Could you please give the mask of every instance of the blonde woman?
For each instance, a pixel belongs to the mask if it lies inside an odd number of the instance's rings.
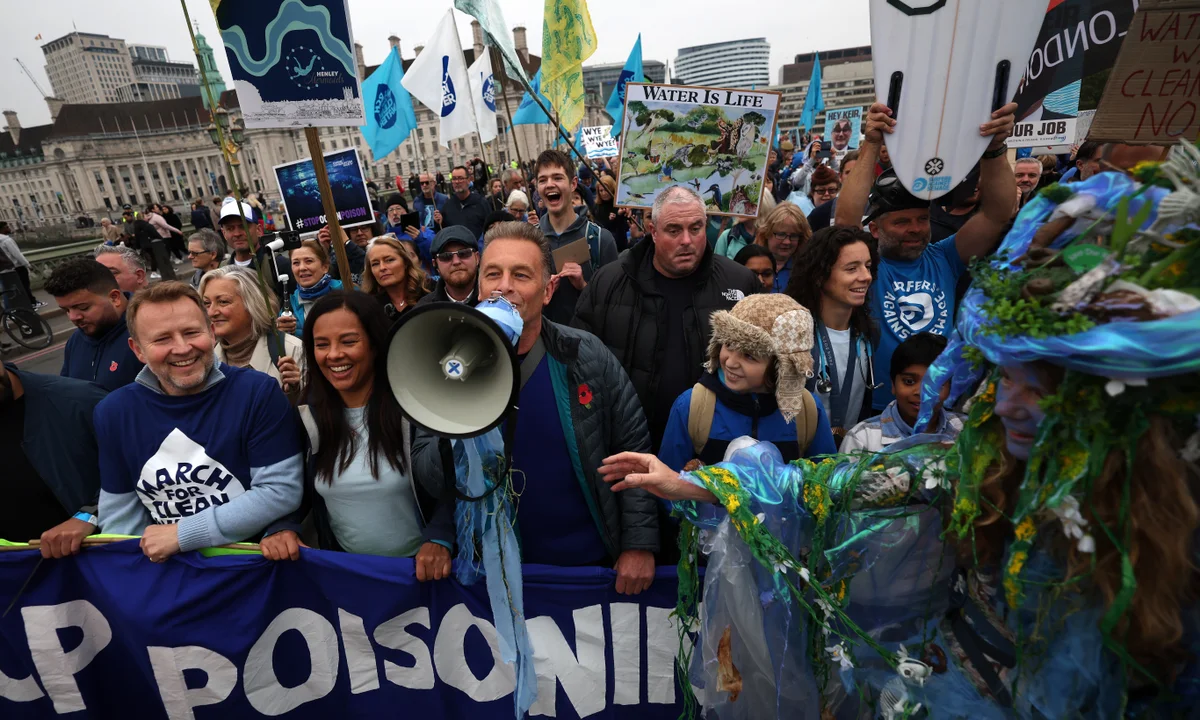
[[[781,293],[786,289],[791,275],[794,260],[803,246],[812,237],[812,231],[801,209],[794,202],[781,202],[764,217],[760,214],[757,224],[755,243],[767,248],[771,253],[776,265],[776,272],[772,292]]]
[[[270,302],[265,298],[258,283],[258,275],[251,269],[235,266],[224,266],[205,273],[200,282],[199,291],[218,342],[215,348],[217,360],[236,367],[248,367],[265,373],[276,379],[293,404],[298,404],[304,389],[304,354],[302,341],[294,336],[275,330],[275,295],[270,293]],[[269,334],[274,334],[278,341],[270,341]]]
[[[368,246],[367,261],[363,276],[362,290],[376,299],[383,307],[390,320],[396,321],[430,291],[428,278],[412,248],[389,235],[375,237]]]

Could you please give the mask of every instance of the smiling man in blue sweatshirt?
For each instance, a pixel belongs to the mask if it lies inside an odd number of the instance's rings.
[[[199,295],[188,284],[165,281],[135,295],[126,312],[132,349],[146,366],[133,383],[110,394],[96,407],[94,420],[100,453],[101,490],[99,502],[102,532],[142,536],[141,546],[148,559],[161,563],[175,553],[256,538],[269,524],[299,508],[303,489],[303,464],[300,425],[274,379],[256,371],[215,363],[213,351],[215,340]]]

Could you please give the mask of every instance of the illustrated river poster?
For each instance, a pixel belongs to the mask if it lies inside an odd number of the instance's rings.
[[[770,144],[777,118],[780,93],[631,82],[627,84],[617,205],[632,208],[651,208],[658,194],[672,185],[687,184],[702,196],[709,214],[756,218],[763,186]]]
[[[210,0],[228,59],[244,122],[250,128],[289,128],[311,126],[360,126],[366,124],[346,0]]]

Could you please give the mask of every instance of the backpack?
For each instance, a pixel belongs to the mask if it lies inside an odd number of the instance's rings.
[[[688,422],[688,433],[692,440],[695,455],[699,456],[709,438],[716,405],[716,396],[714,392],[700,383],[695,383],[690,400]],[[803,394],[802,412],[795,418],[795,422],[800,456],[803,456],[814,437],[817,427],[818,413],[813,395],[806,389]]]

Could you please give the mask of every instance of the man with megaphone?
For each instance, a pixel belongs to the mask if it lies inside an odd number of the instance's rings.
[[[548,241],[538,227],[520,221],[496,224],[486,234],[479,275],[480,297],[503,296],[521,316],[522,328],[517,347],[520,375],[519,402],[506,423],[516,422],[511,445],[512,489],[522,562],[566,566],[612,565],[617,573],[616,591],[634,595],[647,589],[653,581],[659,538],[656,500],[644,492],[614,494],[598,473],[604,457],[621,449],[648,452],[651,445],[647,424],[636,392],[616,357],[592,334],[544,320],[542,312],[554,294],[553,262]],[[439,487],[448,494],[437,435],[420,430],[412,446],[415,477],[428,488]],[[479,385],[479,402],[492,389]],[[502,373],[494,376],[497,384],[503,381]],[[489,382],[482,373],[476,383]]]

